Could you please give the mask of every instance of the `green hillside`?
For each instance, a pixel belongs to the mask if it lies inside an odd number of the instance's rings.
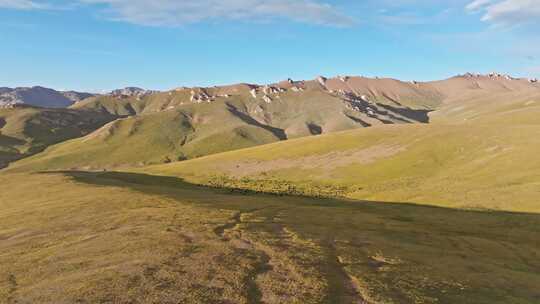
[[[9,108],[0,108],[0,168],[4,167],[10,162],[42,151],[49,146],[69,139],[83,136],[97,129],[109,121],[113,120],[113,116],[106,114],[85,110],[50,109],[38,108],[27,106],[18,106]]]
[[[227,110],[211,108],[205,105],[199,107],[181,110],[174,110],[131,117],[115,120],[97,131],[85,137],[67,142],[49,149],[35,158],[27,158],[24,163],[32,163],[37,159],[36,170],[43,163],[43,169],[57,167],[61,168],[82,167],[97,168],[113,166],[141,165],[176,161],[181,159],[214,153],[236,148],[242,148],[258,144],[273,142],[279,140],[279,134],[271,129],[252,125],[245,125],[241,119],[237,118]],[[212,115],[211,118],[216,125],[210,126],[206,125],[204,116],[208,109]],[[218,125],[223,125],[223,128],[214,128]]]

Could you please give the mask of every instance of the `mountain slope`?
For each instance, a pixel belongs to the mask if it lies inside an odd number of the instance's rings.
[[[110,166],[139,165],[167,162],[219,152],[231,149],[251,146],[255,143],[259,144],[273,142],[279,140],[278,136],[270,130],[257,126],[247,125],[241,120],[236,118],[226,110],[222,111],[221,123],[218,113],[212,112],[212,118],[216,124],[209,127],[205,126],[204,107],[198,107],[194,113],[189,111],[194,109],[175,110],[120,119],[113,121],[95,132],[85,137],[73,140],[51,148],[39,156],[40,161],[48,162],[44,168],[52,168],[58,166],[62,168],[86,167],[95,168],[105,168]],[[224,128],[215,128],[216,125],[224,125]],[[33,162],[34,158],[29,158],[27,162]]]
[[[37,108],[25,106],[16,106],[8,108],[0,108],[0,168],[4,167],[10,162],[42,151],[50,145],[55,144],[73,138],[83,136],[100,127],[107,122],[115,118],[111,115],[89,111],[80,111],[64,109],[51,109]]]

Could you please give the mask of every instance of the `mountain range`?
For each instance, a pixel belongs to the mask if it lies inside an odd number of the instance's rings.
[[[405,82],[393,79],[340,76],[333,78],[320,77],[310,81],[299,81],[289,80],[267,85],[239,84],[235,85],[203,88],[179,88],[164,92],[148,91],[137,88],[128,88],[107,94],[88,97],[69,106],[69,111],[48,109],[47,114],[55,110],[60,118],[69,113],[92,117],[96,130],[84,130],[71,136],[63,137],[49,136],[47,131],[39,132],[48,140],[34,141],[28,130],[43,128],[49,130],[50,126],[39,123],[40,117],[10,118],[25,110],[1,110],[2,136],[24,141],[24,145],[17,144],[15,140],[4,140],[3,149],[13,155],[3,159],[17,159],[43,149],[26,150],[27,143],[32,146],[42,141],[51,144],[91,132],[87,136],[56,146],[40,156],[70,167],[106,168],[139,165],[139,166],[194,158],[216,153],[302,137],[388,124],[425,124],[430,122],[430,113],[446,105],[477,97],[511,92],[536,91],[540,87],[538,83],[525,79],[515,79],[509,76],[494,73],[489,75],[465,74],[441,81],[427,82]],[[61,121],[59,128],[80,128],[65,121]],[[46,110],[35,108],[33,112],[42,113]]]

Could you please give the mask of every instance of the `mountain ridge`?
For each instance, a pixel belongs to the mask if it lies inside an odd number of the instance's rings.
[[[266,84],[241,83],[226,85],[203,87],[199,86],[189,87],[180,87],[163,91],[149,90],[137,87],[127,87],[113,90],[105,94],[100,94],[67,90],[57,90],[37,85],[29,87],[0,87],[0,106],[10,106],[16,104],[25,104],[42,107],[70,107],[81,101],[93,97],[113,97],[119,99],[135,97],[139,100],[143,97],[154,94],[165,93],[187,90],[205,92],[201,95],[195,96],[199,101],[203,101],[245,90],[262,90],[265,95],[278,91],[289,90],[299,91],[317,84],[332,93],[341,92],[352,92],[365,94],[372,97],[382,97],[390,100],[406,92],[414,97],[414,91],[427,91],[447,97],[454,94],[447,92],[453,88],[447,84],[453,82],[455,86],[461,80],[471,80],[475,82],[461,85],[471,90],[480,89],[485,85],[490,89],[501,89],[510,83],[517,84],[506,88],[511,90],[534,86],[540,87],[537,78],[518,78],[505,74],[498,73],[480,74],[467,72],[443,80],[423,81],[404,81],[394,78],[384,77],[340,76],[331,77],[319,76],[310,80],[294,80],[290,79]],[[216,91],[222,93],[217,95],[205,96],[207,91]],[[381,87],[391,91],[390,93],[380,89]],[[501,80],[507,84],[500,84]],[[497,81],[499,85],[492,85]]]

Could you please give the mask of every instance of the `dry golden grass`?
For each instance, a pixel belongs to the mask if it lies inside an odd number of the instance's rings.
[[[69,173],[0,174],[0,303],[357,303],[363,299],[368,303],[531,303],[539,299],[540,268],[538,239],[540,219],[538,215],[526,214],[471,212],[429,207],[316,199],[301,197],[244,194],[231,190],[210,189],[187,184],[176,178],[127,173],[96,173],[73,172]]]
[[[228,220],[228,213],[217,210],[202,209],[166,197],[142,193],[117,187],[82,186],[61,175],[39,175],[1,177],[0,212],[0,263],[2,267],[0,294],[0,303],[98,303],[102,302],[119,303],[204,303],[217,298],[234,303],[245,303],[243,279],[252,265],[251,256],[240,254],[232,245],[217,238],[211,228],[222,224]],[[25,181],[21,183],[9,182],[17,179]]]

